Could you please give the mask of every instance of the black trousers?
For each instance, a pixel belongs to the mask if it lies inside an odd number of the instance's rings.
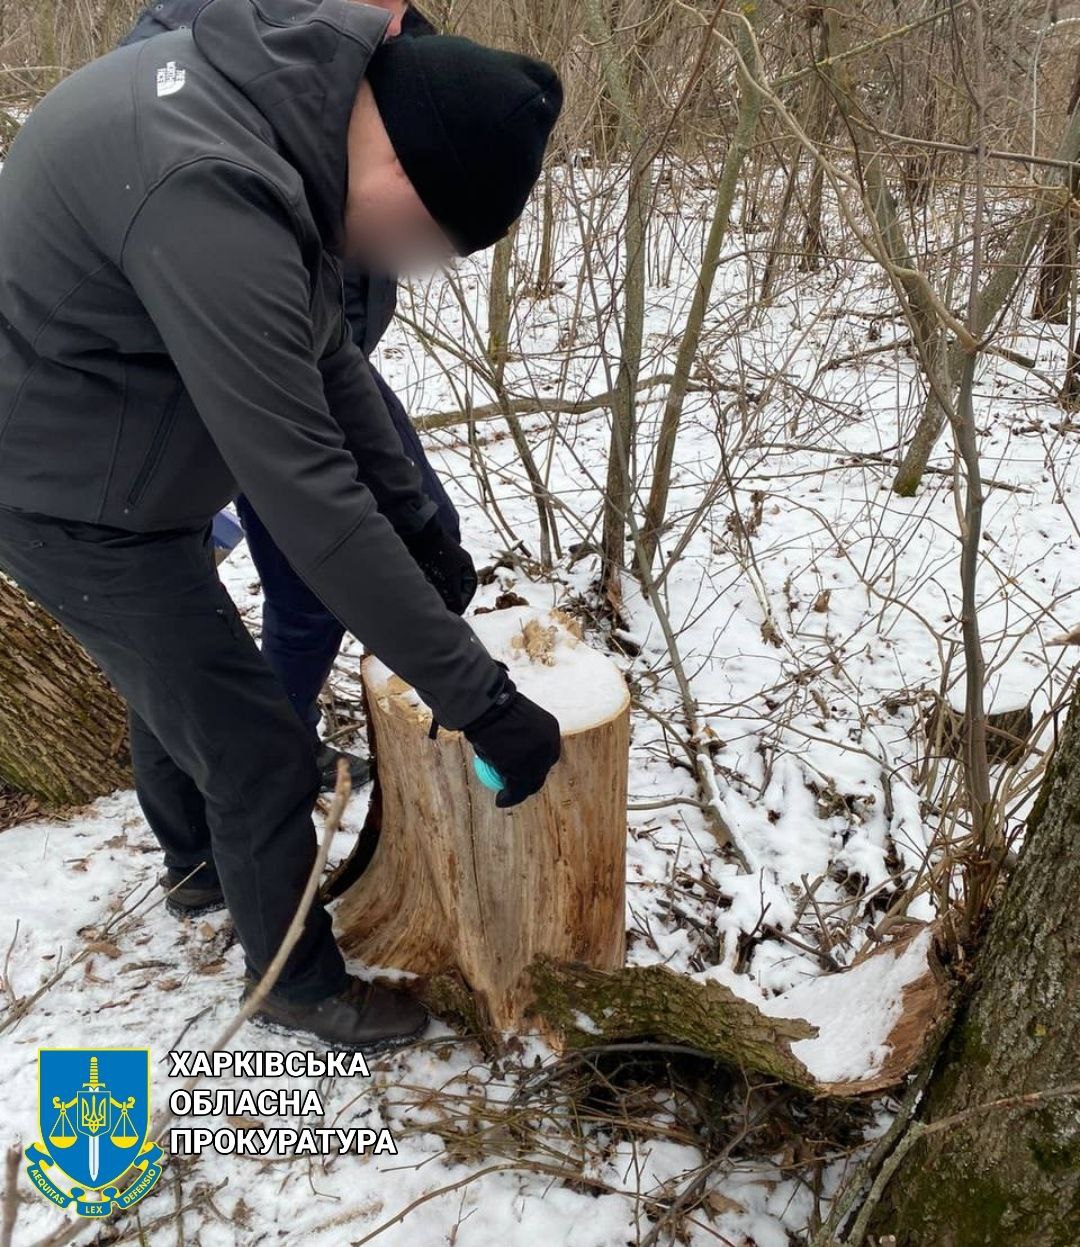
[[[259,975],[277,950],[298,905],[318,847],[311,816],[320,783],[310,737],[243,624],[216,571],[208,527],[141,535],[101,526],[67,522],[0,508],[0,567],[85,647],[129,705],[133,764],[139,802],[171,868],[190,869],[203,862],[217,873],[245,955],[247,972]],[[295,1001],[310,1001],[341,989],[347,978],[326,910],[316,902],[275,990]]]

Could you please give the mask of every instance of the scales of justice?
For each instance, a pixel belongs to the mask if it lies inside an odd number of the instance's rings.
[[[99,1078],[97,1056],[91,1056],[89,1077],[72,1099],[65,1101],[59,1096],[52,1096],[52,1107],[58,1110],[58,1115],[48,1135],[49,1144],[60,1150],[72,1147],[81,1135],[87,1138],[88,1154],[88,1170],[92,1180],[96,1181],[99,1170],[100,1138],[107,1133],[112,1144],[121,1149],[133,1148],[140,1140],[128,1113],[137,1104],[135,1095],[118,1102]]]

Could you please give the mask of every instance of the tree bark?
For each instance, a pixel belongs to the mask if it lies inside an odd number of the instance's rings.
[[[0,780],[19,791],[31,793],[53,805],[80,804],[132,783],[127,767],[127,720],[125,706],[83,650],[56,622],[27,598],[14,584],[0,576],[0,775]]]
[[[620,329],[620,363],[613,390],[612,427],[603,504],[601,581],[604,590],[617,598],[619,576],[625,566],[625,534],[636,485],[637,394],[643,350],[647,276],[647,259],[653,191],[653,163],[655,158],[644,120],[636,105],[629,59],[622,59],[605,8],[596,0],[586,0],[584,11],[587,28],[599,51],[606,93],[618,115],[618,141],[631,153],[627,178],[626,219],[621,231],[624,254],[623,301]],[[635,56],[642,56],[641,44],[635,47]]]
[[[1066,324],[1069,320],[1069,295],[1073,280],[1075,242],[1072,203],[1080,187],[1076,169],[1071,169],[1068,176],[1070,199],[1055,215],[1048,228],[1031,317],[1051,323]],[[1068,112],[1073,113],[1080,102],[1080,58],[1078,58]]]
[[[474,775],[472,750],[458,732],[441,731],[430,740],[430,714],[407,685],[370,657],[363,669],[381,797],[379,840],[369,867],[343,896],[335,916],[342,949],[368,963],[456,981],[471,1004],[464,1012],[482,1028],[527,1029],[531,987],[526,968],[540,955],[609,969],[623,966],[625,947],[625,849],[630,700],[620,673],[606,658],[583,645],[560,617],[517,608],[476,618],[476,630],[494,656],[505,661],[521,690],[556,713],[563,728],[563,753],[541,793],[504,812]]]
[[[844,1098],[864,1096],[898,1084],[923,1060],[929,1039],[936,1033],[947,1010],[948,983],[931,949],[926,959],[904,985],[900,1009],[882,1048],[865,1051],[865,1065],[836,1080],[823,1079],[804,1064],[804,1057],[820,1070],[820,1046],[836,1042],[836,1032],[823,1038],[817,1027],[773,1001],[774,1013],[738,996],[723,983],[680,974],[663,965],[633,966],[611,971],[539,960],[530,969],[536,1000],[535,1009],[570,1050],[651,1040],[681,1050],[689,1049],[748,1074],[762,1075],[816,1095]],[[902,939],[878,947],[867,960],[884,969],[923,932],[918,927]],[[820,1041],[816,1055],[796,1054],[791,1044],[807,1039]],[[817,981],[826,995],[832,991],[831,975]]]
[[[924,1098],[921,1120],[924,1127],[959,1114],[969,1114],[954,1124],[923,1135],[901,1163],[874,1215],[870,1229],[879,1236],[895,1234],[897,1247],[1074,1247],[1080,1222],[1080,1109],[1076,1095],[1059,1092],[1077,1083],[1080,1046],[1080,907],[1076,902],[1080,873],[1080,701],[1077,697],[1028,827],[1025,845],[1001,905],[992,918],[971,991],[946,1042]],[[1007,1106],[991,1107],[1004,1097],[1011,1100]]]
[[[791,1043],[815,1036],[816,1029],[803,1019],[770,1017],[717,981],[702,983],[660,965],[627,968],[612,973],[540,960],[530,970],[540,1015],[557,1024],[568,1048],[577,1049],[603,1044],[614,1045],[646,1038],[694,1051],[745,1072],[765,1075],[810,1093],[823,1090],[806,1066],[791,1053]]]
[[[825,242],[823,220],[824,170],[821,164],[815,161],[811,173],[799,267],[802,272],[816,272],[825,258]],[[823,147],[828,140],[834,109],[831,93],[825,89],[825,78],[819,77],[814,82],[807,110],[809,135]],[[811,26],[817,28],[814,38],[818,60],[828,56],[828,29],[819,12],[809,19]]]
[[[1072,281],[1072,211],[1068,204],[1056,212],[1047,232],[1031,316],[1035,319],[1054,324],[1068,324],[1069,294]],[[1072,178],[1071,194],[1076,195],[1075,178]]]
[[[725,155],[711,222],[695,284],[693,300],[682,334],[673,377],[661,420],[653,478],[643,524],[643,538],[646,562],[652,567],[665,521],[675,447],[685,399],[689,391],[692,368],[699,351],[703,327],[721,259],[741,174],[757,128],[762,104],[760,92],[754,82],[748,79],[741,82],[738,121],[733,140]],[[748,17],[749,27],[740,26],[737,36],[741,55],[749,61],[752,51],[752,32],[756,31],[760,10],[754,6]]]
[[[511,271],[516,229],[494,246],[489,291],[487,356],[494,388],[498,396],[500,412],[504,416],[531,487],[537,509],[540,538],[540,563],[543,570],[551,569],[553,548],[556,556],[561,555],[552,505],[527,437],[510,403],[505,384],[506,367],[510,358],[511,313],[516,294],[511,290]]]

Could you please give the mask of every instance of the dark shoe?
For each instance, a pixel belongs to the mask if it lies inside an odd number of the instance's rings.
[[[405,1046],[421,1038],[428,1026],[429,1014],[422,1004],[407,992],[386,988],[351,976],[342,992],[311,1003],[292,1002],[270,993],[251,1020],[263,1025],[272,1025],[312,1035],[334,1048],[359,1049],[367,1056]],[[246,977],[240,1000],[242,1004],[256,985]]]
[[[337,763],[339,758],[345,758],[348,764],[350,777],[354,789],[365,786],[371,779],[371,767],[368,761],[357,756],[337,750],[331,745],[325,742],[320,742],[316,755],[316,762],[321,775],[321,791],[332,792],[336,789],[337,777]]]
[[[186,869],[168,868],[158,882],[167,893],[165,904],[167,910],[175,916],[192,917],[226,908],[225,900],[218,878],[204,866],[193,874],[190,868]]]

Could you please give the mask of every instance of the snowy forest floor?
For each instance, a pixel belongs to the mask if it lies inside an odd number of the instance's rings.
[[[893,469],[923,395],[914,361],[889,342],[906,334],[891,291],[872,265],[835,259],[813,274],[790,272],[764,310],[754,303],[769,231],[734,236],[707,321],[702,357],[680,435],[663,554],[679,553],[662,580],[663,599],[708,737],[720,804],[750,871],[744,873],[708,834],[684,751],[686,728],[669,650],[655,615],[627,578],[621,628],[596,608],[598,516],[610,433],[609,412],[521,417],[556,506],[563,553],[548,576],[536,572],[536,512],[504,421],[441,429],[424,438],[454,498],[478,566],[495,569],[474,606],[491,607],[502,593],[578,613],[592,643],[611,650],[634,693],[626,913],[629,961],[717,981],[762,1004],[820,979],[813,1020],[862,1039],[832,1051],[832,1075],[851,1075],[888,1030],[896,993],[852,994],[845,971],[896,930],[935,919],[934,865],[956,827],[956,766],[927,756],[921,715],[936,693],[962,707],[957,524],[947,438],[918,497],[902,500],[889,489]],[[146,1243],[371,1243],[389,1247],[611,1247],[648,1242],[656,1217],[707,1165],[705,1201],[680,1223],[683,1243],[775,1247],[803,1244],[865,1140],[888,1124],[890,1099],[840,1111],[795,1104],[754,1136],[741,1083],[713,1078],[688,1091],[654,1066],[583,1103],[564,1082],[511,1112],[509,1098],[551,1053],[527,1036],[490,1062],[474,1042],[438,1022],[422,1045],[372,1064],[371,1080],[323,1080],[328,1125],[389,1126],[399,1155],[280,1160],[207,1155],[168,1160],[161,1186],[137,1210]],[[33,1006],[3,1032],[1,1146],[36,1138],[38,1047],[149,1045],[155,1106],[174,1088],[165,1053],[205,1046],[235,1012],[242,958],[224,914],[182,926],[158,902],[159,854],[130,792],[63,817],[25,822],[0,833],[7,901],[0,924],[7,1003],[41,991]],[[1078,430],[1055,402],[1068,331],[1019,319],[998,342],[1035,359],[1035,368],[984,355],[976,405],[989,492],[979,598],[993,710],[1031,705],[1037,722],[1057,704],[1070,674],[1070,653],[1047,644],[1076,625]],[[614,241],[592,238],[593,271],[584,279],[578,213],[561,216],[554,289],[543,297],[515,293],[507,387],[512,396],[577,400],[609,389],[618,358]],[[491,400],[466,363],[486,337],[487,269],[477,262],[409,290],[377,362],[415,416]],[[690,188],[653,238],[644,377],[669,372],[691,294],[709,187]],[[328,691],[328,727],[340,732],[356,719],[360,646],[348,640]],[[260,630],[260,586],[243,547],[222,573],[252,631]],[[61,1217],[23,1184],[14,1242],[33,1244],[56,1228]],[[634,475],[646,494],[664,388],[643,395]],[[994,770],[1008,803],[1010,835],[1020,829],[1037,765]],[[112,1228],[84,1225],[75,1242],[140,1241],[131,1216]],[[355,793],[332,858],[340,859],[363,820],[366,793]],[[291,1049],[303,1044],[247,1026],[234,1047]],[[531,219],[517,242],[523,289],[539,242]],[[617,194],[587,187],[591,223],[617,210]],[[510,529],[531,557],[506,559]]]

